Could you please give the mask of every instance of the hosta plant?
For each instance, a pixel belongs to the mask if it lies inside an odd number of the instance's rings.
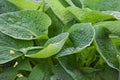
[[[120,0],[39,0],[41,1],[35,0],[0,0],[0,80],[120,80],[120,11],[119,13],[120,7]]]

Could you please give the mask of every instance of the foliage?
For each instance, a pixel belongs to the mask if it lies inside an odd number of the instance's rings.
[[[0,80],[120,80],[120,11],[119,13],[120,5],[120,1],[118,0],[60,0],[4,0],[0,0]]]

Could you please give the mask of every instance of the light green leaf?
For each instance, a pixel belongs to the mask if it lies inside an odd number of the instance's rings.
[[[102,11],[102,12],[112,15],[119,20],[120,20],[120,12],[118,11]]]
[[[10,3],[6,0],[0,0],[0,14],[3,13],[16,11],[19,9],[14,5]]]
[[[28,40],[39,38],[47,38],[48,28],[50,26],[51,22],[50,18],[45,14],[45,13],[34,10],[24,10],[26,11],[10,12],[12,13],[1,14],[0,17],[0,31],[5,34],[17,39],[21,39]]]
[[[75,24],[67,31],[71,34],[70,35],[69,37],[71,41],[74,45],[74,47],[65,48],[61,51],[60,52],[57,56],[58,57],[60,57],[73,54],[76,53],[77,53],[89,46],[90,46],[90,45],[92,42],[94,38],[95,32],[93,26],[89,23],[77,23],[79,24]]]
[[[106,20],[115,19],[115,17],[111,15],[107,14],[97,11],[92,10],[87,8],[83,8],[83,9],[76,7],[68,7],[67,9],[81,22],[92,22],[93,23]]]
[[[119,24],[120,26],[120,21],[103,21],[105,22],[100,22],[94,25],[95,27],[99,26],[100,27],[104,27],[108,29],[111,33],[111,35],[109,36],[113,37],[111,36],[115,37],[119,37],[120,35],[120,28]]]
[[[8,0],[9,2],[17,6],[19,9],[24,10],[37,10],[39,6],[39,4],[34,3],[27,0]]]
[[[58,53],[62,48],[65,42],[69,35],[68,33],[61,33],[61,34],[50,39],[45,43],[45,48],[44,48],[36,53],[31,54],[27,53],[25,56],[33,58],[46,58],[54,55]]]
[[[48,3],[50,7],[53,11],[58,17],[61,21],[63,21],[64,24],[72,20],[73,19],[72,14],[70,14],[66,8],[61,4],[59,0],[47,0],[47,4]]]
[[[101,11],[110,10],[116,11],[120,10],[120,0],[81,0],[82,6],[84,8],[89,8],[95,10],[103,10]]]
[[[32,46],[33,45],[32,41],[29,41],[17,40],[7,36],[8,35],[4,35],[4,34],[0,32],[0,64],[2,64],[10,61],[14,59],[23,55],[19,50],[19,49],[29,47],[27,46]]]
[[[71,1],[73,0],[64,0],[71,6],[75,6],[73,2]]]
[[[119,63],[117,58],[117,54],[118,56],[119,54],[115,46],[112,42],[110,38],[109,37],[110,31],[107,29],[103,27],[95,27],[96,34],[95,37],[95,44],[98,51],[102,57],[110,67],[114,68],[118,70],[119,70]]]

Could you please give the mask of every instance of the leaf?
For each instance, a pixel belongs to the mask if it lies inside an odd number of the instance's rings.
[[[76,19],[77,19],[81,22],[92,22],[93,23],[106,20],[111,20],[111,19],[115,20],[115,17],[111,15],[107,14],[97,11],[92,10],[87,8],[83,8],[83,9],[76,7],[68,7],[67,9],[74,15]]]
[[[74,18],[72,16],[65,7],[61,4],[59,0],[47,0],[47,4],[48,3],[50,7],[57,16],[64,24],[72,20]]]
[[[120,21],[103,21],[105,22],[100,22],[94,25],[95,27],[99,26],[100,27],[104,27],[108,29],[111,33],[110,36],[113,37],[111,36],[115,37],[116,36],[117,37],[118,35],[118,39],[120,35],[120,31],[119,24],[120,26]]]
[[[81,2],[80,0],[71,0],[76,6],[77,7],[81,8],[82,7]]]
[[[54,74],[51,79],[52,80],[73,80],[73,78],[62,68],[63,67],[58,64],[56,65],[54,70],[55,70]]]
[[[18,80],[29,80],[25,77],[20,77],[18,78],[16,79]]]
[[[75,45],[72,47],[65,48],[61,51],[60,52],[57,56],[58,57],[60,57],[73,54],[76,53],[77,53],[89,46],[90,46],[91,42],[92,43],[95,33],[93,26],[89,23],[77,23],[79,24],[74,24],[68,31],[70,34],[69,39],[70,37],[71,42]]]
[[[0,14],[3,13],[9,12],[18,11],[18,8],[14,5],[10,3],[6,0],[0,0]]]
[[[34,67],[28,78],[28,80],[50,80],[51,66],[48,62],[48,60],[42,60],[39,64]],[[49,79],[46,79],[47,78]]]
[[[8,0],[9,2],[15,5],[21,10],[37,10],[39,6],[39,4],[34,3],[27,0]]]
[[[88,77],[82,74],[79,69],[79,65],[76,61],[76,56],[74,55],[68,55],[70,56],[65,57],[67,56],[58,58],[60,64],[64,69],[73,79],[74,80],[93,80]]]
[[[102,11],[105,13],[112,15],[117,19],[120,20],[120,12],[116,11]]]
[[[32,71],[32,67],[28,59],[24,59],[26,60],[21,60],[20,63],[19,61],[17,67],[16,65],[17,70],[18,70],[31,71]]]
[[[45,48],[44,48],[36,53],[30,54],[28,53],[24,56],[28,57],[35,58],[47,58],[56,54],[61,50],[65,42],[69,35],[69,33],[61,33],[61,34],[50,39],[45,43]]]
[[[95,77],[96,75],[95,80],[119,80],[118,77],[118,71],[114,69],[107,66],[104,70],[101,71],[96,73],[95,75]],[[110,76],[113,75],[115,76]]]
[[[79,59],[80,67],[90,67],[93,62],[96,60],[96,52],[97,52],[94,46],[91,46],[83,50],[79,53],[78,52],[77,56],[78,61]],[[92,65],[93,67],[95,64]]]
[[[51,9],[49,9],[45,12],[48,14],[48,17],[49,15],[52,21],[52,23],[50,27],[49,28],[48,33],[49,37],[57,36],[58,34],[62,33],[62,30],[64,25],[62,21],[57,17]]]
[[[120,0],[81,0],[82,6],[84,8],[89,8],[95,10],[100,10],[104,11],[108,10],[119,11],[120,9]]]
[[[95,43],[97,50],[100,54],[102,57],[106,62],[109,66],[115,69],[119,70],[119,63],[117,58],[117,54],[118,56],[119,54],[116,48],[109,37],[110,31],[107,29],[103,27],[95,27],[96,34],[95,37]]]
[[[71,1],[73,0],[64,0],[71,6],[75,6],[73,2]]]
[[[18,40],[12,38],[8,36],[3,34],[3,33],[0,32],[0,64],[2,64],[10,61],[14,59],[23,55],[19,50],[21,48],[25,48],[29,46],[32,46],[33,45],[32,41],[28,41]]]
[[[33,10],[32,11],[30,10],[24,10],[26,11],[21,11],[8,13],[0,15],[0,31],[5,34],[17,39],[21,39],[28,40],[39,38],[47,38],[48,27],[50,26],[51,22],[50,18],[45,14],[45,13]]]
[[[17,74],[17,70],[14,68],[10,68],[4,71],[5,72],[0,73],[0,80],[14,80],[15,79]]]

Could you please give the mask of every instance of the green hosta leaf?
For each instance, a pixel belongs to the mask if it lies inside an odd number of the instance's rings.
[[[37,4],[40,4],[42,0],[27,0],[33,2]]]
[[[90,8],[94,10],[104,10],[102,11],[108,10],[112,10],[117,11],[115,10],[120,10],[120,0],[81,0],[82,6],[82,7],[87,8],[85,7]]]
[[[81,8],[82,7],[81,2],[80,0],[71,0],[76,6]]]
[[[0,80],[14,80],[16,78],[17,72],[16,68],[8,68],[10,69],[6,69],[4,72],[0,73]]]
[[[95,44],[98,51],[103,58],[109,66],[118,70],[119,70],[119,63],[117,58],[117,54],[118,56],[119,54],[116,48],[112,42],[110,38],[109,40],[109,34],[110,34],[109,30],[103,27],[95,27],[96,32],[95,39]]]
[[[120,12],[116,11],[104,11],[102,12],[115,16],[119,21],[120,19]]]
[[[95,80],[119,80],[118,77],[118,71],[114,69],[107,66],[106,67],[106,68],[96,73],[95,74],[96,78],[95,76]],[[115,75],[113,76],[110,75]]]
[[[30,54],[27,53],[26,55],[27,57],[36,58],[46,58],[56,54],[61,50],[65,42],[69,35],[68,33],[63,33],[50,39],[45,43],[45,48],[41,50],[36,53]]]
[[[89,47],[85,49],[78,54],[77,55],[77,59],[79,59],[80,67],[89,67],[92,63],[92,62],[96,60],[95,57],[96,59],[96,52],[97,52],[94,46],[90,46],[92,47]]]
[[[53,11],[58,17],[62,22],[63,20],[63,23],[66,23],[72,20],[74,18],[72,16],[65,7],[61,4],[59,0],[47,0],[47,1],[50,6],[50,7]]]
[[[20,77],[15,80],[29,80],[25,77]]]
[[[48,33],[49,37],[52,37],[57,35],[61,33],[62,31],[62,29],[64,25],[62,21],[55,15],[51,9],[49,9],[45,12],[47,12],[47,14],[51,17],[52,23],[50,27],[49,28]]]
[[[27,0],[7,0],[17,6],[19,9],[24,10],[37,10],[39,6],[39,4],[36,4]]]
[[[81,73],[79,69],[79,65],[76,60],[76,56],[74,55],[68,55],[70,56],[65,57],[67,56],[58,58],[60,64],[64,69],[73,79],[74,80],[92,80],[86,76],[85,76]]]
[[[0,15],[0,31],[5,34],[15,38],[18,39],[22,39],[29,40],[39,38],[47,38],[48,26],[50,26],[51,22],[50,18],[45,14],[45,13],[34,10],[30,11],[32,10],[24,10],[26,11],[21,11],[8,13]]]
[[[69,39],[70,37],[70,39],[74,45],[74,47],[71,47],[63,49],[58,55],[57,57],[59,57],[72,54],[75,53],[77,53],[89,46],[90,46],[91,42],[92,43],[95,33],[93,26],[89,23],[80,23],[73,25],[68,31],[70,34]]]
[[[32,41],[27,41],[17,40],[7,36],[8,35],[4,35],[4,34],[0,32],[0,64],[2,64],[10,61],[18,57],[22,56],[21,52],[19,52],[20,47],[21,48],[25,48],[29,46],[32,46],[33,45]]]
[[[32,67],[28,59],[24,59],[26,60],[21,60],[20,63],[19,61],[17,67],[16,65],[17,70],[18,70],[31,71],[32,71]]]
[[[49,63],[49,61],[42,59],[44,60],[40,61],[40,63],[34,67],[30,74],[28,78],[28,80],[50,80],[51,66]]]
[[[111,36],[115,37],[116,36],[120,36],[120,29],[119,24],[120,26],[120,21],[107,21],[103,22],[100,22],[94,25],[96,28],[96,26],[103,27],[107,28],[111,33]]]
[[[73,2],[71,1],[73,0],[64,0],[71,6],[75,6]]]
[[[6,0],[0,0],[0,14],[3,13],[16,11],[19,9],[17,7],[10,3]]]
[[[55,64],[55,69],[53,70],[55,70],[54,74],[51,79],[52,80],[73,80],[73,79],[61,66],[57,64],[56,66]]]
[[[106,20],[115,19],[115,17],[111,15],[107,14],[97,11],[91,10],[87,8],[83,8],[83,9],[76,7],[68,7],[67,9],[81,22],[92,22],[93,23]]]

